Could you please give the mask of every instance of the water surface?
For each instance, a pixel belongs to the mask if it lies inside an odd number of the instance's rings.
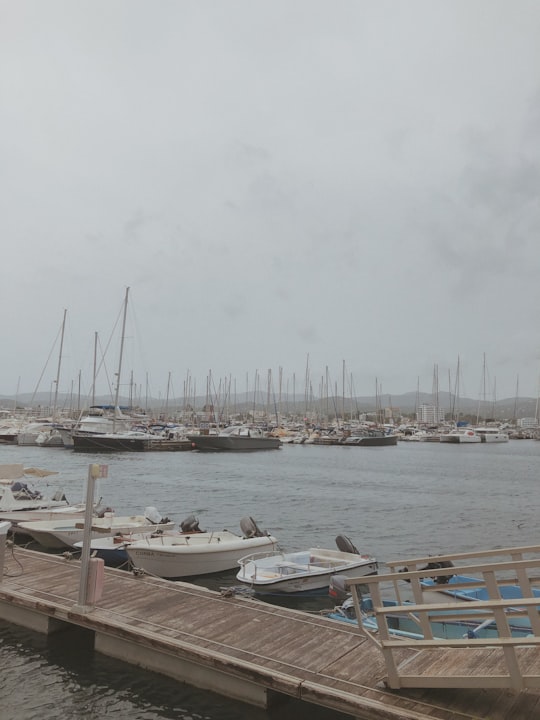
[[[98,495],[119,514],[140,514],[146,506],[153,506],[179,523],[192,512],[199,517],[201,528],[239,530],[240,517],[253,515],[260,526],[276,535],[284,549],[293,550],[311,546],[334,547],[336,534],[348,534],[360,551],[374,554],[381,562],[403,558],[537,543],[537,486],[540,475],[540,441],[514,441],[504,444],[459,446],[431,443],[403,443],[387,448],[301,446],[284,445],[280,450],[249,454],[158,453],[90,455],[59,449],[0,446],[0,464],[17,462],[60,472],[41,481],[47,492],[62,487],[71,503],[83,500],[89,463],[107,463],[109,478],[99,481]],[[292,702],[272,711],[261,711],[95,654],[89,647],[60,638],[49,638],[0,622],[0,643],[2,716],[14,720],[98,720],[109,714],[120,720],[291,720],[295,719],[334,720],[345,716]],[[233,572],[200,581],[213,589],[236,584]],[[331,604],[328,598],[303,605],[312,612]]]

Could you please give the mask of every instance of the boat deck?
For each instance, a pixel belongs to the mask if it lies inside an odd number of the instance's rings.
[[[102,595],[90,612],[78,606],[80,561],[68,557],[33,551],[16,546],[6,551],[4,576],[0,586],[0,618],[45,632],[65,630],[68,625],[93,631],[96,651],[238,699],[261,705],[283,695],[371,720],[464,720],[468,718],[528,720],[540,713],[540,689],[515,692],[502,688],[404,688],[393,692],[384,684],[387,672],[382,653],[358,627],[228,593],[218,593],[186,583],[171,582],[145,575],[106,568]],[[477,666],[496,675],[499,667],[489,648],[467,650],[431,648],[415,650],[405,646],[392,649],[399,664],[421,674],[423,665],[432,676],[435,667],[445,677],[457,672],[473,672]],[[534,669],[540,673],[538,645],[525,650]],[[41,626],[38,619],[47,620],[48,626]]]

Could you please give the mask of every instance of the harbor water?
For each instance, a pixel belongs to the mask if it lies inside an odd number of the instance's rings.
[[[62,487],[70,503],[84,500],[89,463],[107,464],[109,477],[99,481],[96,494],[119,515],[142,513],[147,506],[153,506],[179,524],[189,514],[196,514],[203,529],[228,529],[238,533],[241,516],[251,515],[262,528],[277,536],[283,549],[292,550],[311,546],[334,547],[336,534],[348,535],[360,551],[375,555],[383,567],[386,560],[538,543],[537,506],[540,460],[540,441],[516,440],[501,444],[451,445],[405,441],[392,448],[284,445],[280,450],[247,454],[208,454],[193,452],[108,454],[100,456],[51,448],[0,446],[0,464],[17,463],[59,472],[36,482],[47,495]],[[120,720],[263,720],[303,718],[329,720],[345,716],[292,702],[274,710],[260,711],[101,656],[82,646],[73,647],[60,638],[49,638],[0,622],[1,716],[15,720],[92,720],[110,715]],[[234,572],[214,578],[195,579],[213,589],[237,584]],[[317,607],[306,605],[308,612],[333,605],[329,598],[321,598]]]

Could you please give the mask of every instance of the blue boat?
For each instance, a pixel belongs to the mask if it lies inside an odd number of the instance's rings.
[[[444,612],[437,612],[437,620],[430,620],[430,627],[434,639],[490,639],[499,637],[497,626],[493,617],[486,618],[485,613],[480,610],[474,612],[468,607],[463,620],[450,619],[446,621],[440,619]],[[410,605],[410,613],[399,612],[386,614],[386,620],[390,636],[422,640],[424,636],[418,622],[414,620],[415,602],[399,603],[393,600],[383,600],[383,606],[388,608],[406,605]],[[353,599],[349,598],[325,616],[331,619],[352,624],[358,625]],[[362,627],[371,632],[378,632],[378,622],[373,611],[373,606],[370,596],[362,597],[360,602]],[[527,637],[532,635],[532,630],[527,618],[509,618],[509,627],[512,637]],[[454,619],[457,610],[447,611]],[[478,618],[473,618],[477,612]]]
[[[483,581],[475,577],[455,574],[449,577],[448,581],[443,584],[437,581],[437,578],[424,578],[419,582],[424,589],[435,588],[440,592],[447,594],[459,599],[467,601],[479,600],[479,601],[491,599],[488,590]],[[520,586],[499,584],[498,588],[502,599],[510,600],[515,599],[522,599],[524,596]],[[540,588],[532,587],[531,589],[534,597],[540,598]],[[456,585],[467,585],[467,587],[456,587]]]

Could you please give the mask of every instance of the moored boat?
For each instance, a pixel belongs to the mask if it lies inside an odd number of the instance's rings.
[[[436,578],[423,578],[421,582],[422,588],[432,588],[436,586],[438,591],[452,596],[461,600],[466,600],[470,601],[479,600],[489,600],[490,596],[486,584],[480,579],[476,577],[458,574],[454,574],[443,583],[438,583]],[[502,599],[522,599],[524,595],[520,585],[504,584],[498,584],[498,591]],[[532,596],[540,598],[540,587],[531,587]]]
[[[500,428],[494,427],[475,427],[475,432],[481,437],[481,442],[488,443],[504,443],[509,441],[509,435],[505,431]]]
[[[245,425],[232,425],[223,429],[218,434],[190,434],[187,436],[193,445],[194,449],[204,452],[222,452],[226,451],[239,452],[244,452],[264,450],[277,449],[281,447],[281,441],[279,437],[270,436],[259,428]]]
[[[486,617],[482,610],[468,611],[464,608],[461,614],[459,608],[446,611],[449,619],[444,620],[444,611],[437,611],[437,617],[428,621],[431,634],[434,638],[442,639],[487,639],[500,637],[495,620],[491,617]],[[404,603],[395,600],[383,599],[383,607],[389,610],[396,608],[395,612],[386,613],[387,631],[390,637],[418,640],[426,639],[415,611],[415,604],[412,600]],[[349,597],[325,616],[331,619],[357,625],[358,621],[354,601]],[[362,627],[369,632],[378,633],[379,627],[371,597],[367,596],[360,600],[361,615],[360,620]],[[508,629],[512,637],[529,637],[532,633],[532,628],[528,620],[509,618]]]
[[[327,592],[332,576],[339,575],[360,577],[366,575],[377,574],[378,564],[375,558],[367,554],[360,554],[346,536],[339,536],[335,539],[339,549],[310,548],[306,550],[295,552],[283,552],[279,551],[250,554],[239,561],[240,569],[236,577],[242,583],[249,586],[257,595],[298,595],[321,594]]]
[[[463,427],[458,427],[453,429],[446,433],[441,433],[439,440],[442,443],[465,444],[473,444],[482,442],[481,436],[472,428],[468,426]]]
[[[130,544],[126,549],[129,559],[134,566],[154,575],[164,578],[177,578],[211,574],[233,569],[237,566],[239,559],[250,551],[276,548],[277,538],[261,531],[250,516],[239,521],[244,535],[238,535],[227,530],[207,532],[197,531],[198,523],[190,530],[174,534],[167,533],[156,537],[150,537]]]
[[[391,433],[387,433],[381,430],[373,429],[363,431],[355,431],[349,436],[344,439],[341,444],[348,446],[363,446],[380,447],[397,445],[398,439],[398,435]]]
[[[42,478],[59,473],[36,468],[24,468],[23,464],[15,463],[11,464],[0,465],[0,512],[8,512],[58,508],[68,506],[68,502],[62,490],[58,490],[51,496],[47,496],[38,488],[28,481],[28,476]]]
[[[92,557],[97,557],[103,559],[106,565],[116,567],[129,563],[129,558],[127,552],[127,547],[135,542],[154,537],[158,537],[167,532],[174,532],[171,530],[167,531],[157,530],[158,531],[138,532],[120,532],[112,536],[93,538],[90,542],[90,552]],[[76,550],[82,550],[85,541],[78,541],[72,546]]]
[[[172,530],[176,524],[167,518],[163,518],[154,507],[146,507],[144,515],[122,516],[116,516],[113,511],[102,513],[102,517],[96,517],[92,518],[90,537],[94,538],[112,536],[118,533],[143,532],[150,532],[158,530]],[[45,521],[34,521],[19,523],[20,529],[44,547],[51,548],[73,547],[75,543],[83,540],[85,527],[84,519],[56,519]]]

